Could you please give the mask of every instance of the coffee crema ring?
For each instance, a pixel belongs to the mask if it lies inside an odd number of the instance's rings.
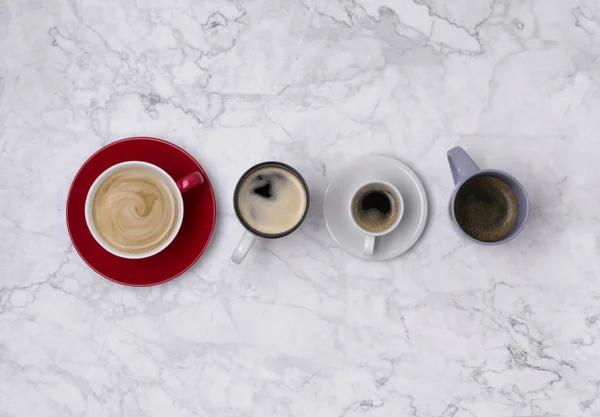
[[[241,181],[237,197],[237,205],[240,215],[249,226],[257,231],[266,235],[275,235],[289,231],[302,221],[308,202],[307,193],[301,180],[293,173],[283,168],[276,166],[266,166],[252,172]]]
[[[369,185],[359,190],[354,197],[351,204],[352,215],[359,226],[369,232],[376,233],[384,231],[388,228],[393,225],[399,213],[400,208],[400,204],[393,195],[384,187],[380,185]]]

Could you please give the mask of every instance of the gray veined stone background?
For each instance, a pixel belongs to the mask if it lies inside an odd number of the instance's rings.
[[[388,417],[600,416],[600,216],[600,141],[600,4],[597,0],[396,1],[336,0],[198,1],[0,0],[0,417],[27,416]],[[74,251],[65,228],[65,202],[71,179],[88,156],[106,143],[138,134],[168,139],[190,151],[208,171],[217,195],[218,221],[211,247],[190,271],[170,283],[152,288],[126,288],[103,279],[91,271]],[[412,166],[425,184],[430,201],[429,224],[422,238],[407,254],[386,263],[365,263],[344,253],[328,235],[321,210],[326,185],[346,161],[367,153],[386,153]],[[453,231],[445,209],[452,184],[444,152],[455,144],[465,147],[480,166],[502,168],[520,178],[530,194],[533,209],[528,225],[518,239],[502,247],[480,247],[463,240]],[[247,167],[270,158],[292,163],[305,176],[313,196],[311,213],[302,228],[286,239],[258,244],[241,267],[228,259],[243,230],[234,217],[231,197],[236,180]]]

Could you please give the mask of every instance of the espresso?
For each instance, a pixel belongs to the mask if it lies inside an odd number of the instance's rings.
[[[292,229],[301,222],[304,217],[307,208],[308,198],[306,190],[302,180],[294,173],[284,168],[277,166],[265,166],[249,173],[240,182],[237,189],[236,201],[239,214],[243,220],[251,228],[262,234],[273,235],[284,233]]]
[[[179,214],[175,192],[162,176],[149,168],[139,167],[133,167],[120,170],[110,175],[101,183],[94,196],[92,206],[92,216],[95,229],[104,241],[110,246],[120,251],[132,254],[146,253],[164,244],[171,236],[176,226]]]
[[[455,217],[459,226],[467,234],[477,240],[491,242],[504,238],[514,226],[518,216],[518,204],[516,196],[508,184],[495,177],[489,176],[480,176],[471,179],[461,186],[456,195],[454,206]]]
[[[400,209],[400,203],[394,194],[387,189],[384,185],[378,184],[372,184],[364,187],[357,192],[352,201],[352,215],[358,225],[367,232],[376,233],[384,232],[396,222]]]

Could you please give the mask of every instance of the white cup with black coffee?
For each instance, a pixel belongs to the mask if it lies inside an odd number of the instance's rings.
[[[387,181],[375,180],[366,183],[360,186],[354,193],[350,201],[349,210],[349,214],[355,226],[365,234],[364,241],[363,252],[365,256],[372,256],[375,250],[375,245],[377,237],[386,235],[393,231],[398,225],[402,218],[404,210],[404,204],[402,196],[396,187]]]
[[[258,164],[247,170],[242,176],[238,182],[234,192],[234,210],[241,224],[245,227],[246,231],[231,257],[232,261],[237,264],[241,263],[258,237],[268,239],[276,239],[289,235],[299,227],[306,217],[310,203],[310,197],[308,187],[300,173],[290,166],[280,162],[269,161]]]

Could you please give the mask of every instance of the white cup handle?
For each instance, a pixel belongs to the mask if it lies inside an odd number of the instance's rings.
[[[242,237],[231,257],[231,259],[234,263],[239,264],[241,263],[256,240],[256,236],[250,232],[246,231]]]
[[[364,246],[363,252],[365,256],[371,257],[373,255],[376,237],[371,235],[365,235]]]

